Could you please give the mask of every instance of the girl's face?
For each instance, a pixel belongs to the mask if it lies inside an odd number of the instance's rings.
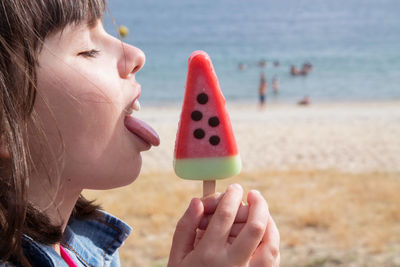
[[[95,27],[89,27],[86,23],[68,26],[58,33],[47,38],[39,55],[37,90],[37,96],[34,108],[42,122],[51,150],[41,151],[37,145],[33,144],[33,157],[36,162],[45,161],[48,169],[61,168],[61,180],[71,188],[78,189],[104,189],[126,185],[133,181],[138,176],[141,166],[140,152],[150,149],[151,145],[159,145],[158,135],[145,124],[133,118],[126,117],[135,100],[140,96],[141,88],[135,79],[135,75],[142,67],[145,61],[145,54],[137,48],[123,43],[105,32],[100,21]],[[56,161],[61,156],[62,161]],[[133,117],[137,111],[133,111]]]

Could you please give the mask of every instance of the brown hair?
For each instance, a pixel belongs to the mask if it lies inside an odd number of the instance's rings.
[[[29,265],[23,254],[22,247],[22,236],[25,234],[44,244],[54,244],[61,240],[61,226],[51,225],[49,218],[30,204],[27,199],[26,195],[30,174],[34,167],[30,155],[26,133],[28,121],[34,119],[33,108],[36,95],[36,84],[37,80],[36,71],[38,55],[46,37],[61,30],[69,24],[76,24],[82,22],[86,22],[90,25],[102,18],[105,8],[105,0],[8,0],[1,1],[0,9],[0,168],[0,261]],[[73,216],[84,218],[94,216],[98,207],[81,196],[74,207]]]

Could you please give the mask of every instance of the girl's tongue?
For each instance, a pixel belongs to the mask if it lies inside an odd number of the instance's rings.
[[[129,116],[125,116],[125,118],[124,122],[125,126],[129,131],[137,136],[147,143],[153,146],[157,146],[160,144],[160,140],[158,135],[154,129],[149,125],[143,121],[142,121],[130,115]]]

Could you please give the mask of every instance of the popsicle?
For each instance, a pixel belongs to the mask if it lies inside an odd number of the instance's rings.
[[[204,180],[203,195],[212,194],[215,190],[215,179],[222,179],[233,176],[239,173],[241,169],[241,161],[229,116],[225,104],[225,99],[221,91],[217,77],[211,60],[207,53],[203,51],[195,51],[190,56],[188,62],[188,70],[186,83],[184,100],[175,142],[174,163],[174,168],[176,175],[184,179],[197,180]]]

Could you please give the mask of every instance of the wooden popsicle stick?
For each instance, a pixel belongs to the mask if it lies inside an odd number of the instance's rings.
[[[203,183],[203,197],[214,194],[216,190],[216,180],[204,180]]]

